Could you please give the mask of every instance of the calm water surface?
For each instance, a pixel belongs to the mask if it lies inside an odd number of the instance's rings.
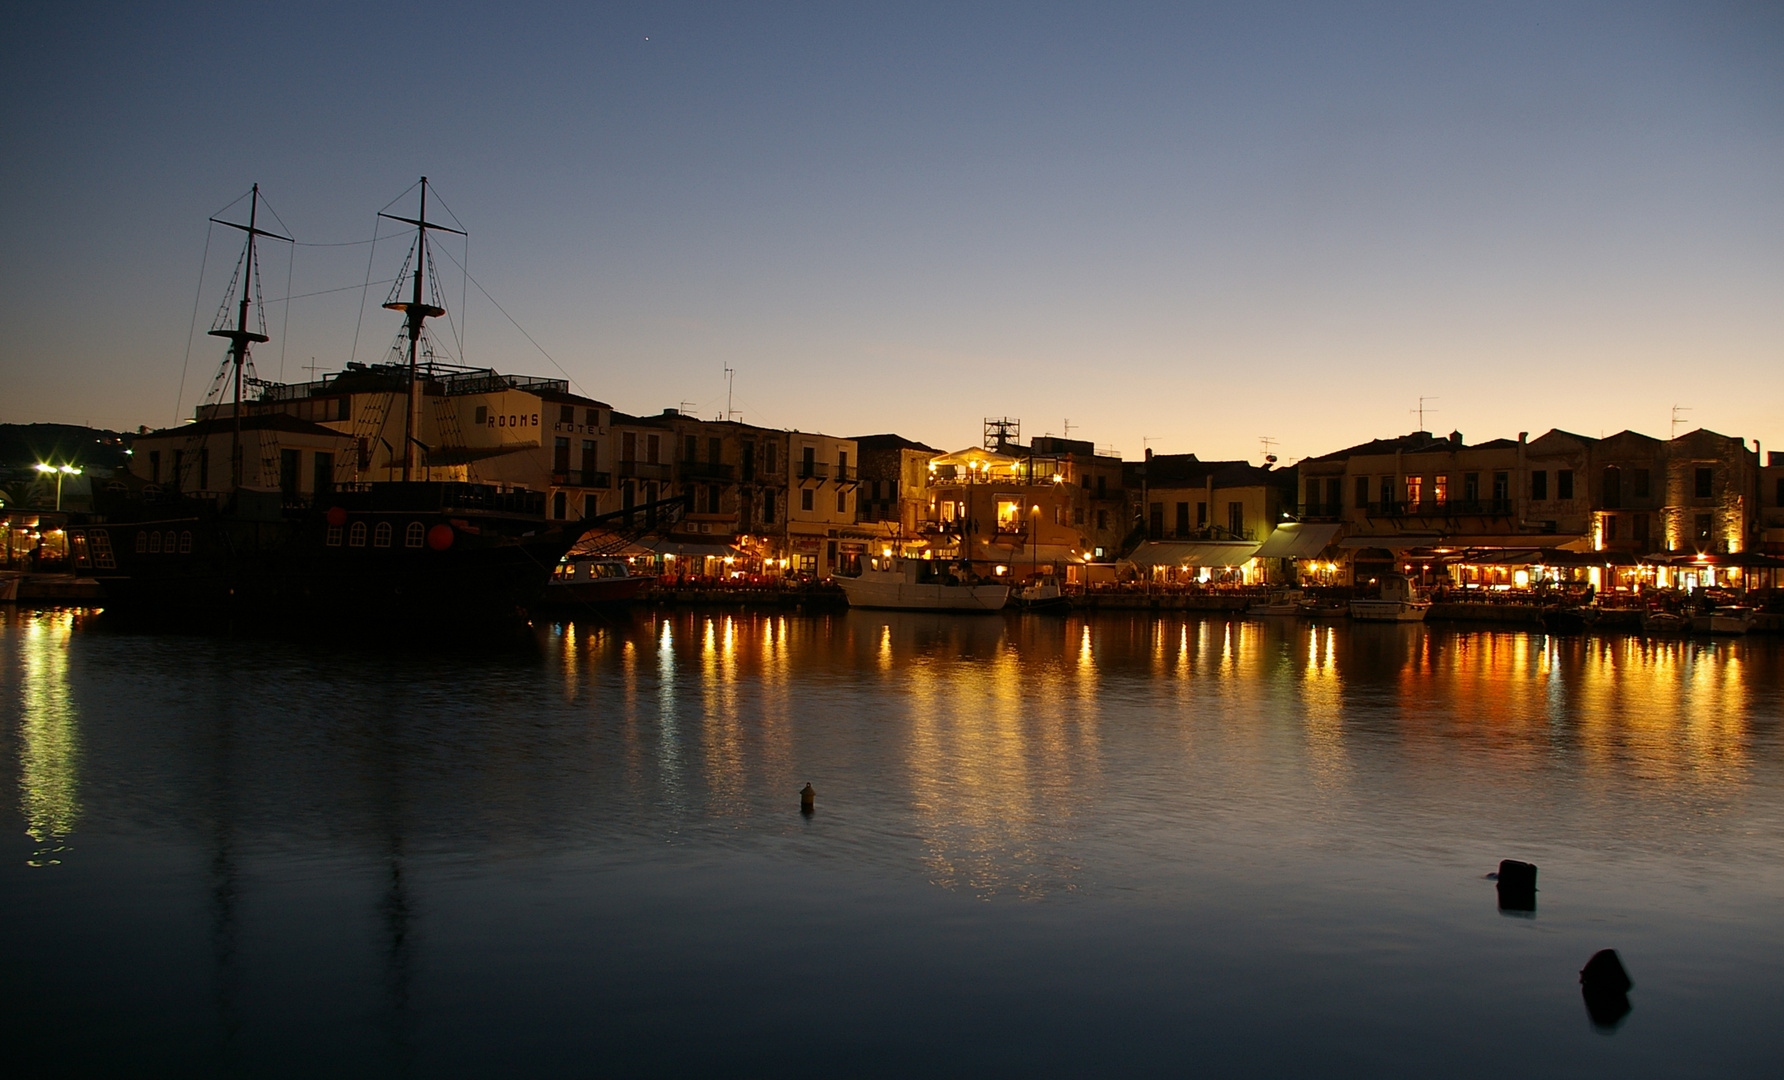
[[[539,627],[532,647],[456,654],[118,633],[74,612],[0,614],[0,768],[5,770],[0,1023],[12,1075],[1188,1075],[1776,1075],[1784,1032],[1775,1015],[1784,985],[1784,640],[1692,642],[1253,620],[848,615],[791,617],[680,612]],[[1589,1021],[1575,974],[1594,951],[1617,948],[1635,982],[1629,1016],[1608,1032]],[[1488,873],[1502,857],[1537,862],[1541,889],[1534,916],[1501,914]],[[799,814],[798,789],[817,789],[816,814]]]

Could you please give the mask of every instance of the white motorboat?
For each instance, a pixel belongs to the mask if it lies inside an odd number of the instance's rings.
[[[1001,610],[1009,600],[1010,590],[1007,585],[964,581],[947,563],[895,556],[871,557],[859,576],[835,578],[852,607],[909,610],[992,612]]]
[[[1717,635],[1738,635],[1747,633],[1755,621],[1755,614],[1753,608],[1737,605],[1725,605],[1708,609],[1694,616],[1690,622],[1693,632]]]
[[[1393,574],[1382,576],[1380,596],[1376,598],[1357,598],[1350,601],[1350,615],[1355,620],[1409,622],[1423,621],[1431,605],[1410,580],[1402,575]]]
[[[1302,613],[1303,593],[1301,589],[1280,589],[1271,591],[1264,600],[1250,605],[1246,609],[1247,615],[1262,616],[1294,616]]]

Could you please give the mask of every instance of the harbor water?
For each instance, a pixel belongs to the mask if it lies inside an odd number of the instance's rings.
[[[1695,640],[1148,614],[947,616],[853,611],[819,616],[671,610],[541,624],[514,648],[136,634],[83,612],[0,609],[2,1013],[11,1076],[402,1076],[1775,1075],[1784,1038],[1775,1016],[1784,970],[1784,639]],[[1595,951],[1615,948],[1634,983],[1621,1019],[1589,1016],[1577,974]],[[1535,910],[1502,910],[1491,874],[1505,858],[1539,866]]]

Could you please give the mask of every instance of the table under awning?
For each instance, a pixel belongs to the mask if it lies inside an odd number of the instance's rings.
[[[1337,524],[1290,523],[1278,526],[1270,536],[1254,554],[1255,558],[1280,558],[1307,559],[1315,557],[1327,547],[1343,526]]]
[[[1136,566],[1146,567],[1157,566],[1234,567],[1243,565],[1255,555],[1260,545],[1249,541],[1148,541],[1127,557]]]

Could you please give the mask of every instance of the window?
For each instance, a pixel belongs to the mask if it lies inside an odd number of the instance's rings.
[[[391,546],[393,530],[389,522],[379,522],[373,532],[373,547],[384,548]]]
[[[567,493],[561,490],[554,493],[553,498],[553,508],[552,517],[557,520],[564,520],[567,516]]]
[[[1149,504],[1149,513],[1148,534],[1151,539],[1162,539],[1164,526],[1164,505],[1161,501]]]
[[[148,553],[155,554],[159,554],[161,549],[161,538],[159,532],[150,532],[148,535]]]
[[[339,526],[328,526],[326,532],[325,543],[327,546],[336,547],[341,546],[343,529]]]
[[[1358,476],[1355,483],[1355,501],[1358,508],[1365,508],[1369,503],[1370,485],[1368,477]]]
[[[1607,514],[1604,518],[1603,527],[1604,525],[1603,540],[1608,543],[1616,541],[1618,536],[1618,519],[1616,514]]]
[[[836,509],[838,513],[845,513],[847,508],[846,506],[847,498],[846,490],[838,490],[836,498]]]
[[[1784,477],[1780,477],[1776,482],[1775,502],[1780,506],[1784,506]]]
[[[805,477],[812,477],[815,473],[815,446],[803,446],[801,453],[801,465],[800,476]]]
[[[1341,478],[1331,478],[1326,481],[1326,512],[1331,515],[1336,515],[1342,512],[1342,494],[1343,484]]]
[[[332,490],[334,482],[334,456],[332,452],[317,451],[313,458],[312,491],[317,494],[325,494]]]
[[[708,445],[709,456],[708,459],[712,464],[720,464],[724,455],[722,454],[723,444],[722,438],[718,437],[710,437]]]
[[[1695,470],[1695,476],[1694,497],[1699,498],[1712,498],[1713,484],[1713,473],[1711,468],[1698,466]]]
[[[570,441],[568,437],[559,436],[554,438],[553,455],[553,473],[568,473],[570,466]]]
[[[350,526],[348,542],[349,546],[364,547],[367,541],[367,527],[364,521],[356,521]],[[388,535],[384,542],[381,546],[388,546]]]
[[[1439,474],[1434,477],[1432,494],[1435,502],[1438,506],[1445,506],[1448,501],[1448,476],[1444,474]]]
[[[623,432],[622,438],[621,461],[631,462],[636,460],[636,432]]]
[[[559,412],[559,424],[574,426],[575,420],[575,411],[574,406],[568,405],[561,405]]]
[[[1096,498],[1106,498],[1106,475],[1099,474],[1096,478]]]
[[[1408,476],[1405,481],[1406,485],[1406,500],[1408,504],[1416,507],[1422,502],[1423,490],[1423,476]]]
[[[184,451],[176,448],[172,453],[172,470],[169,481],[174,484],[179,491],[185,490],[184,461]]]
[[[1611,509],[1620,508],[1622,500],[1622,474],[1621,469],[1615,466],[1609,466],[1604,469],[1603,478],[1602,503],[1604,507]]]
[[[138,554],[146,553],[148,536],[143,532],[139,531],[136,535],[135,550]]]
[[[647,436],[646,445],[646,457],[647,463],[660,463],[660,435],[652,433]]]
[[[1530,499],[1537,501],[1543,501],[1548,499],[1548,474],[1545,469],[1531,472],[1530,479]]]
[[[1086,525],[1086,510],[1082,507],[1077,507],[1074,511],[1074,523],[1079,526]]]
[[[1090,475],[1088,472],[1080,474],[1081,486],[1087,490],[1091,488],[1092,484]]]
[[[1492,484],[1492,499],[1497,506],[1502,507],[1507,501],[1509,497],[1509,473],[1501,471],[1493,473]]]
[[[771,474],[777,472],[777,443],[770,442],[763,445],[764,471]]]
[[[478,426],[487,426],[488,422],[488,405],[480,405],[475,408],[474,415],[474,423]]]
[[[1383,476],[1379,478],[1379,501],[1384,508],[1392,504],[1394,500],[1394,478],[1390,476]]]
[[[581,459],[580,468],[586,473],[591,473],[599,469],[598,452],[598,443],[594,440],[581,440]],[[586,476],[582,479],[585,484],[593,483],[593,477]]]
[[[1648,514],[1640,513],[1634,515],[1633,528],[1633,538],[1638,547],[1645,547],[1649,540],[1650,523]]]
[[[93,529],[90,534],[91,546],[96,565],[102,569],[115,569],[114,555],[109,540],[109,532],[104,529]]]
[[[1107,510],[1097,510],[1097,529],[1105,529],[1108,527],[1107,522]]]
[[[1633,495],[1638,498],[1646,498],[1650,496],[1651,475],[1649,469],[1635,469],[1633,473]]]
[[[814,490],[810,488],[803,488],[801,491],[801,510],[809,512],[814,510]]]
[[[582,502],[582,517],[592,517],[596,515],[598,511],[597,496],[593,494],[584,494]]]
[[[149,478],[152,483],[159,483],[161,479],[160,470],[160,451],[150,451],[147,455]]]
[[[1179,537],[1186,536],[1190,531],[1190,509],[1188,501],[1175,503],[1175,532]]]
[[[715,484],[707,486],[707,513],[712,514],[720,514],[721,486]]]
[[[771,489],[762,492],[762,521],[764,525],[771,525],[775,522],[776,500],[776,492]]]
[[[187,531],[180,534],[179,543],[179,554],[189,554],[192,549],[192,537],[191,532]]]
[[[1574,471],[1564,469],[1557,472],[1557,499],[1572,499],[1574,495]]]
[[[1206,502],[1197,502],[1196,519],[1196,525],[1198,529],[1205,528],[1208,524],[1208,511]]]
[[[698,438],[694,434],[685,436],[683,461],[690,463],[696,462],[698,457]]]
[[[1463,484],[1463,498],[1464,502],[1472,504],[1479,502],[1480,494],[1480,479],[1478,473],[1465,473]]]
[[[423,546],[425,538],[425,528],[421,522],[415,521],[407,526],[405,534],[405,546],[409,548],[419,548]]]
[[[1306,482],[1305,497],[1306,513],[1317,514],[1321,511],[1320,497],[1322,489],[1320,479],[1310,479]]]
[[[164,552],[170,555],[176,553],[177,547],[177,538],[175,533],[171,530],[166,532],[164,542]]]
[[[283,495],[290,496],[297,494],[299,487],[299,475],[301,467],[301,451],[296,449],[280,449],[280,460],[279,483]]]
[[[1240,502],[1229,502],[1228,511],[1229,520],[1228,525],[1233,534],[1241,537],[1245,535],[1245,525],[1244,504]]]

